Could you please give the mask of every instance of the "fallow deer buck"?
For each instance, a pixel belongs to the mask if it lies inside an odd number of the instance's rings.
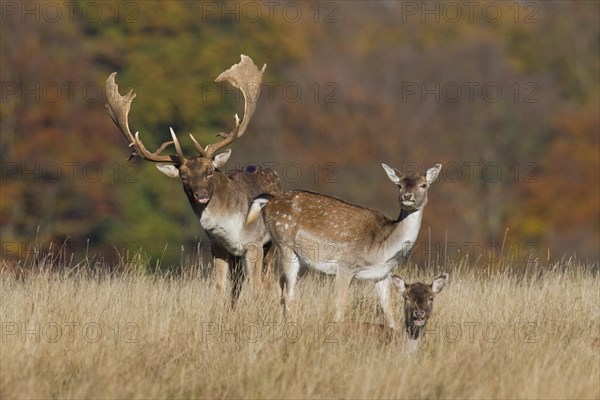
[[[147,151],[139,136],[139,131],[132,135],[127,122],[132,101],[136,95],[131,91],[124,96],[120,96],[115,79],[116,71],[107,78],[106,87],[108,103],[106,107],[111,118],[127,139],[134,150],[132,155],[157,163],[157,168],[167,176],[180,179],[185,193],[194,212],[211,241],[211,249],[215,264],[217,289],[220,293],[226,284],[228,273],[231,269],[232,283],[232,306],[240,293],[244,272],[236,267],[239,256],[243,259],[255,296],[259,290],[263,258],[263,248],[270,240],[262,220],[252,224],[245,224],[247,212],[253,198],[264,193],[281,194],[281,184],[276,172],[269,168],[251,167],[226,173],[221,170],[231,153],[230,149],[218,154],[219,150],[239,139],[244,133],[255,110],[266,63],[260,71],[249,57],[241,54],[241,61],[219,75],[215,82],[228,81],[242,92],[245,102],[242,122],[235,114],[235,128],[228,134],[220,133],[222,140],[203,147],[189,134],[199,155],[185,158],[175,132],[171,129],[172,141],[165,142],[154,152]],[[176,155],[163,155],[159,154],[170,145],[174,145]]]
[[[306,191],[291,191],[279,196],[261,195],[254,200],[248,214],[248,223],[252,223],[261,213],[272,240],[278,250],[279,263],[283,271],[280,282],[282,293],[282,301],[286,314],[290,313],[293,301],[296,282],[300,266],[305,266],[327,274],[336,274],[335,286],[336,296],[336,320],[341,321],[350,283],[354,278],[374,281],[382,309],[391,327],[396,329],[396,323],[389,302],[390,271],[405,257],[417,238],[429,187],[436,179],[441,169],[441,164],[437,164],[422,175],[413,173],[406,174],[382,164],[389,178],[399,189],[400,214],[396,220],[389,219],[378,211],[351,204],[329,196]]]

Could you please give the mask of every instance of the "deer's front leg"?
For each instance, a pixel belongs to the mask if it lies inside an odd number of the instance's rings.
[[[228,275],[229,271],[229,261],[230,257],[226,250],[217,244],[213,244],[211,247],[211,252],[213,256],[214,261],[216,284],[216,289],[219,294],[223,293],[224,290],[227,284]]]
[[[335,283],[336,309],[336,313],[335,318],[337,322],[341,322],[343,319],[344,311],[347,300],[349,288],[353,278],[353,274],[349,271],[345,269],[338,267]]]
[[[249,277],[253,292],[254,297],[258,296],[261,290],[261,279],[263,259],[263,246],[259,243],[251,243],[246,245],[244,259],[245,266]]]
[[[388,274],[387,278],[375,282],[376,291],[379,298],[380,303],[385,316],[389,324],[392,329],[397,329],[395,318],[391,307],[390,300],[390,287],[391,279]]]
[[[215,257],[215,262],[214,260],[215,267],[216,287],[218,294],[222,294],[227,284],[229,264],[227,260]]]

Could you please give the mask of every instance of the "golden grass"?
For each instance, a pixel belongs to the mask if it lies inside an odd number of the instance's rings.
[[[0,363],[0,398],[438,398],[537,398],[594,399],[600,398],[600,300],[597,268],[563,264],[526,278],[514,273],[475,273],[463,267],[452,272],[450,284],[438,295],[425,339],[417,353],[407,353],[401,337],[386,346],[371,336],[352,335],[345,326],[331,323],[334,314],[332,278],[309,274],[300,279],[296,321],[283,320],[276,286],[254,303],[245,289],[236,311],[229,311],[226,301],[217,296],[212,281],[191,270],[178,277],[164,277],[130,272],[111,276],[84,272],[58,273],[42,271],[18,277],[4,268],[0,279],[0,319],[2,327]],[[346,320],[383,323],[372,284],[354,283]],[[434,274],[405,267],[403,275],[409,281],[430,281]],[[395,300],[399,320],[401,301]]]

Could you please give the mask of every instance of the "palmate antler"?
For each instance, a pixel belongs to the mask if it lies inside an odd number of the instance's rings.
[[[131,89],[125,96],[119,95],[118,86],[115,80],[116,72],[113,72],[106,81],[106,94],[108,102],[105,106],[109,115],[115,124],[122,132],[130,142],[130,147],[134,148],[132,155],[141,157],[149,161],[167,163],[173,163],[179,165],[183,164],[186,160],[182,153],[181,148],[173,130],[171,129],[172,141],[165,142],[154,152],[149,152],[139,138],[139,132],[136,132],[135,136],[131,134],[128,124],[128,114],[130,110],[131,104],[136,95]],[[169,144],[174,144],[176,149],[177,155],[159,155]]]
[[[215,82],[228,81],[235,87],[241,90],[245,100],[243,121],[240,122],[238,115],[235,115],[235,128],[228,134],[219,134],[225,138],[216,143],[210,144],[203,148],[190,133],[190,136],[197,150],[203,157],[212,158],[215,152],[232,143],[244,134],[251,118],[255,111],[261,87],[263,74],[266,68],[265,63],[260,71],[250,57],[242,54],[240,63],[234,65],[230,68],[222,73],[216,78]]]
[[[232,143],[243,135],[255,110],[261,86],[263,74],[266,68],[266,63],[260,71],[249,56],[241,55],[241,61],[219,75],[215,81],[219,82],[227,80],[235,87],[241,90],[245,100],[244,114],[242,122],[235,114],[236,123],[235,128],[228,134],[219,134],[225,138],[218,142],[202,147],[190,133],[190,135],[195,147],[202,157],[211,158],[220,149]],[[106,81],[106,93],[108,102],[105,106],[114,123],[126,137],[134,149],[132,156],[139,156],[149,161],[181,165],[186,162],[181,147],[173,130],[171,129],[172,141],[165,142],[154,152],[149,152],[139,138],[139,131],[132,135],[128,125],[128,115],[132,101],[136,95],[131,89],[124,97],[120,95],[115,80],[116,72],[113,72]],[[177,155],[159,155],[163,150],[173,143]]]

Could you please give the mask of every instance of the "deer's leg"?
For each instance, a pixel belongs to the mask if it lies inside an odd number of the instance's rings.
[[[228,276],[230,277],[231,283],[231,307],[234,308],[242,287],[244,275],[243,267],[242,269],[240,259],[230,254],[227,250],[217,243],[216,242],[212,244],[211,249],[214,259],[216,278],[216,285],[218,293],[222,293],[227,284]]]
[[[282,293],[281,300],[286,317],[291,316],[293,311],[292,309],[294,298],[295,287],[300,266],[300,264],[297,256],[291,248],[285,247],[281,247],[279,250],[279,263],[282,269],[282,275],[280,281],[280,285]]]
[[[213,256],[214,260],[215,273],[216,281],[216,288],[218,293],[221,294],[225,288],[227,283],[229,268],[229,260],[230,256],[224,248],[215,243],[211,244],[211,252]]]
[[[336,311],[335,320],[340,323],[343,319],[344,311],[347,300],[349,288],[353,278],[353,274],[350,272],[338,267],[335,282]]]
[[[271,286],[271,273],[272,265],[275,261],[276,246],[270,243],[263,248],[264,257],[263,260],[264,268],[263,283],[265,290],[269,290]]]
[[[256,297],[260,293],[261,287],[261,279],[263,259],[263,246],[259,243],[251,243],[246,245],[246,249],[244,257],[244,261],[248,276],[249,277],[253,292],[253,296]]]
[[[240,257],[230,256],[231,278],[231,309],[235,308],[236,303],[238,299],[242,289],[244,278],[244,272],[243,261]]]
[[[389,276],[379,281],[375,282],[376,291],[379,298],[380,304],[387,320],[389,324],[392,329],[397,329],[397,327],[395,319],[390,302],[390,285],[391,281]]]

